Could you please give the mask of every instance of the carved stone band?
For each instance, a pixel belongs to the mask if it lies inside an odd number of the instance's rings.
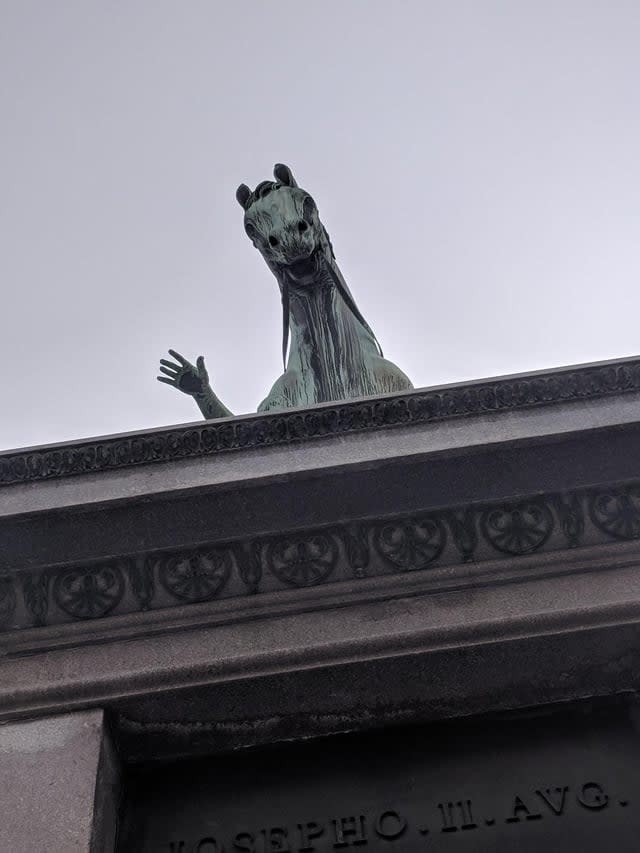
[[[423,514],[365,520],[317,529],[254,538],[246,542],[219,542],[178,550],[130,555],[84,565],[57,566],[26,572],[0,574],[0,625],[4,631],[83,620],[93,620],[113,615],[249,595],[404,573],[429,571],[433,566],[516,558],[541,551],[558,551],[586,545],[640,538],[640,484],[636,482],[597,489],[533,497],[512,502],[449,508]]]
[[[381,398],[206,422],[202,425],[80,442],[56,447],[0,454],[0,485],[37,481],[179,459],[203,457],[240,449],[254,449],[371,430],[411,425],[583,400],[590,400],[640,391],[640,357],[619,361],[466,384],[437,389],[427,389]]]

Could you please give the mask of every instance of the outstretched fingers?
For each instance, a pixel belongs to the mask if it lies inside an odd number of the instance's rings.
[[[178,374],[182,372],[180,368],[166,367],[161,365],[159,369],[161,373],[173,378],[177,378]]]
[[[169,354],[176,361],[171,361],[161,357],[159,371],[165,376],[157,376],[158,381],[168,384],[186,393],[193,393],[191,388],[194,380],[197,381],[198,377],[203,381],[207,380],[206,371],[204,368],[204,362],[199,359],[197,368],[175,350],[169,349]]]
[[[191,366],[189,362],[179,353],[171,349],[168,350],[170,355],[184,367]]]

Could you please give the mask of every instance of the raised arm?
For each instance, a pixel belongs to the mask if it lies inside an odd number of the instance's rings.
[[[233,414],[217,397],[210,387],[208,373],[205,365],[203,356],[199,356],[195,366],[177,352],[170,349],[169,353],[175,362],[160,358],[160,372],[166,375],[157,377],[158,381],[162,382],[176,388],[186,394],[193,397],[205,419],[211,419],[232,416]]]

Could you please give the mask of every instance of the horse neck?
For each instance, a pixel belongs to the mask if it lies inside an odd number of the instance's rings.
[[[361,393],[358,383],[366,371],[366,363],[369,357],[377,354],[378,350],[373,334],[355,315],[345,301],[336,283],[336,275],[341,276],[336,266],[332,272],[325,268],[321,269],[315,282],[303,287],[289,287],[289,321],[291,336],[291,345],[287,367],[310,373],[318,388],[318,399],[336,399]]]

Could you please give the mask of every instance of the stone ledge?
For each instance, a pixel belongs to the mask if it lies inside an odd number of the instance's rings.
[[[0,720],[92,707],[106,707],[122,727],[148,732],[152,742],[163,731],[166,755],[185,747],[185,731],[196,735],[193,746],[225,749],[303,733],[312,717],[317,723],[316,734],[412,718],[433,719],[638,690],[640,659],[636,641],[640,620],[640,583],[638,547],[622,545],[626,556],[617,562],[611,554],[593,553],[591,559],[563,567],[559,560],[541,577],[512,579],[501,584],[449,586],[431,589],[410,588],[416,579],[405,575],[393,594],[381,588],[376,600],[326,600],[322,606],[300,597],[295,611],[277,612],[275,598],[249,621],[221,623],[183,615],[183,625],[128,638],[114,634],[97,644],[77,636],[71,645],[16,648],[0,661]],[[144,736],[130,747],[140,756],[146,749]],[[138,614],[140,629],[151,614]],[[358,719],[363,706],[371,710],[366,718]],[[176,742],[167,734],[174,729]]]
[[[259,415],[242,416],[160,429],[0,453],[0,485],[31,482],[169,461],[214,455],[240,449],[259,449],[331,436],[339,436],[402,425],[440,422],[473,415],[508,412],[580,400],[588,401],[640,391],[640,357],[589,364],[418,390],[411,392]]]

